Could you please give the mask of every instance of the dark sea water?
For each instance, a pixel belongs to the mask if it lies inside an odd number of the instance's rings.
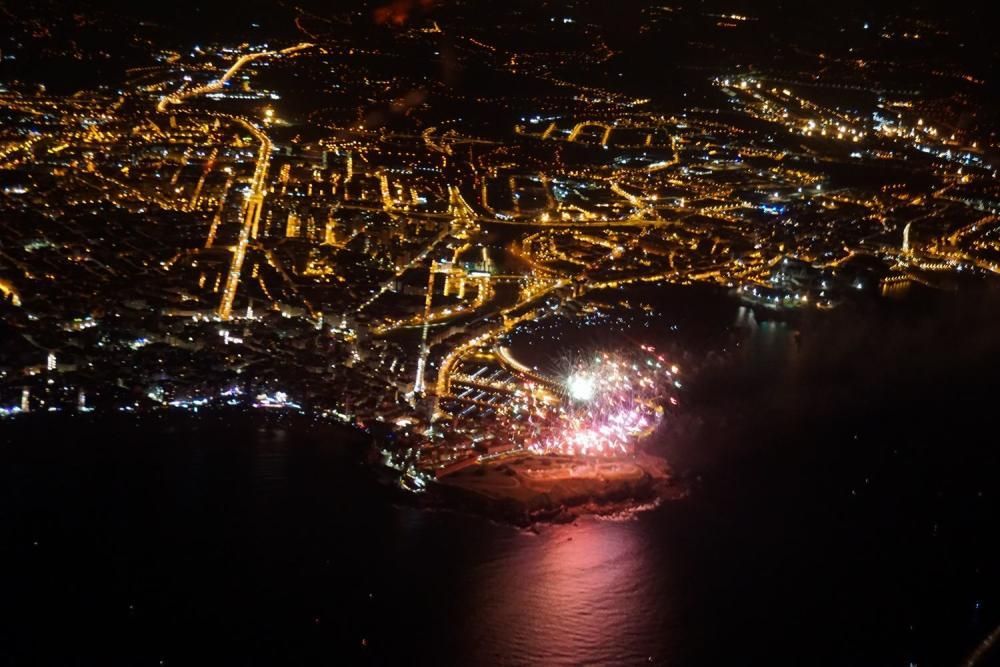
[[[712,293],[666,291],[648,297],[678,315],[673,347],[687,349],[688,394],[657,442],[683,478],[690,495],[625,520],[583,519],[572,525],[542,527],[537,534],[454,512],[428,511],[394,501],[357,461],[358,434],[299,418],[267,418],[243,414],[61,417],[42,415],[0,424],[0,665],[411,665],[958,665],[1000,622],[1000,509],[997,423],[998,313],[992,295],[940,296],[848,310],[794,324],[754,324],[734,302]]]

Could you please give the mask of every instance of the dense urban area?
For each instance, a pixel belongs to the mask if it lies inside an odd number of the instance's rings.
[[[630,36],[607,34],[591,3],[526,3],[491,9],[475,3],[399,2],[341,11],[286,7],[288,30],[268,32],[249,15],[227,17],[234,36],[195,42],[150,22],[100,12],[47,12],[5,1],[0,49],[0,413],[197,411],[218,408],[301,412],[376,433],[381,458],[412,491],[449,480],[489,496],[515,494],[506,481],[549,492],[552,480],[667,478],[666,463],[642,454],[642,441],[684,397],[685,364],[647,343],[578,351],[570,332],[628,319],[656,328],[671,324],[641,290],[650,285],[701,286],[725,293],[758,320],[796,318],[896,297],[915,285],[951,293],[1000,274],[1000,193],[996,115],[984,73],[953,41],[948,25],[913,16],[872,19],[853,13],[776,51],[758,42],[768,32],[767,17],[707,9],[703,3],[642,7]],[[641,63],[662,47],[669,52],[670,67]]]

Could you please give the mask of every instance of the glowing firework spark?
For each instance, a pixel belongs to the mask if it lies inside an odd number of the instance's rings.
[[[643,346],[638,354],[600,354],[574,365],[565,382],[566,398],[556,410],[539,414],[534,435],[528,446],[536,452],[592,456],[618,456],[632,453],[638,440],[655,429],[662,417],[663,411],[660,403],[670,385],[679,386],[675,379],[678,367],[668,365],[652,348]]]
[[[596,384],[592,376],[577,373],[570,376],[567,382],[567,387],[572,398],[579,401],[589,401],[594,398],[596,390]]]

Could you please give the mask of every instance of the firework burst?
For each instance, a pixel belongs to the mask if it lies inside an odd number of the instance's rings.
[[[642,346],[633,353],[600,353],[571,363],[564,377],[564,394],[560,403],[555,409],[541,412],[535,422],[535,430],[528,447],[540,453],[611,457],[633,454],[638,440],[655,430],[663,416],[662,403],[672,389],[681,386],[676,378],[677,368],[671,365],[651,347]]]

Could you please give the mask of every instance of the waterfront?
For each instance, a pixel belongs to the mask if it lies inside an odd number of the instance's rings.
[[[357,434],[300,418],[224,414],[19,419],[0,426],[0,541],[5,621],[0,628],[3,664],[330,664],[576,664],[582,654],[593,664],[909,664],[956,664],[1000,622],[1000,554],[992,538],[999,506],[994,481],[1000,468],[996,449],[978,433],[990,420],[996,363],[986,327],[966,338],[957,333],[988,311],[989,301],[937,298],[876,322],[885,339],[842,339],[845,333],[806,325],[800,341],[784,325],[762,326],[740,345],[747,352],[728,361],[703,364],[714,390],[695,382],[674,432],[666,428],[661,446],[690,487],[690,496],[623,521],[588,519],[531,533],[469,515],[398,505],[357,461]],[[913,330],[914,340],[952,339],[950,351],[913,360],[900,332]],[[868,355],[853,371],[824,339]],[[875,392],[858,390],[860,369],[882,381]],[[711,304],[735,322],[738,307],[721,300]],[[855,323],[860,338],[876,323]]]

